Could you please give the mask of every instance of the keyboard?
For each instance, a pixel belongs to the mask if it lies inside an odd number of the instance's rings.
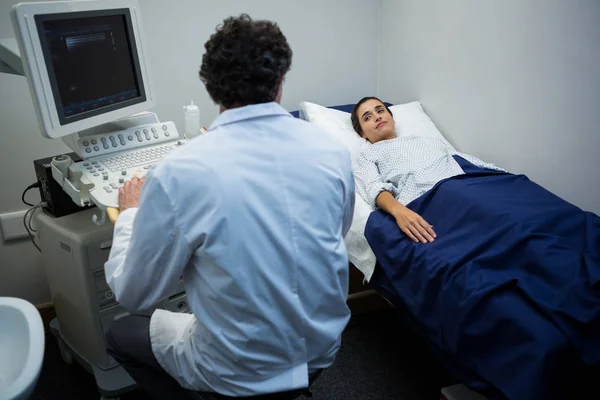
[[[105,158],[100,161],[110,172],[119,172],[126,169],[141,166],[148,166],[154,164],[168,154],[171,150],[177,146],[176,144],[166,144],[159,146],[153,147],[124,154]]]
[[[118,190],[126,181],[135,177],[142,178],[168,154],[173,150],[185,144],[187,139],[180,139],[169,142],[164,142],[154,145],[105,156],[91,158],[77,163],[85,176],[95,185],[90,191],[90,197],[96,206],[103,210],[109,207],[118,208]]]

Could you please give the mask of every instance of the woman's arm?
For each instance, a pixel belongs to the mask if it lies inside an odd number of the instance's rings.
[[[387,191],[383,191],[378,195],[376,200],[377,206],[385,211],[394,217],[399,227],[409,238],[415,242],[420,242],[424,243],[433,242],[436,236],[432,226],[419,215],[413,211],[407,208],[395,199],[393,195]]]
[[[379,173],[376,163],[370,160],[361,152],[353,159],[353,168],[355,177],[357,192],[372,208],[379,207],[393,216],[401,230],[414,241],[423,243],[432,242],[436,236],[431,226],[420,216],[397,201],[395,197],[398,193],[398,189],[389,182],[385,182]]]
[[[359,194],[372,208],[376,208],[378,205],[376,200],[380,193],[384,191],[390,192],[392,196],[396,196],[398,194],[398,190],[392,183],[384,181],[379,172],[378,165],[367,156],[369,155],[361,151],[354,157],[352,167],[354,174],[356,185],[356,189]]]

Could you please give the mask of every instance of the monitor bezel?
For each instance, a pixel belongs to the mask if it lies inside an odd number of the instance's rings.
[[[98,10],[34,15],[35,20],[42,50],[53,94],[53,98],[61,125],[65,125],[78,121],[143,102],[146,100],[146,96],[143,85],[141,74],[140,62],[138,56],[136,42],[134,39],[133,28],[131,20],[131,14],[129,8],[122,8],[120,9]],[[124,101],[75,114],[71,116],[65,116],[64,107],[61,98],[48,44],[43,25],[46,21],[69,20],[95,17],[99,16],[123,16],[125,20],[125,27],[128,38],[136,84],[139,96]]]
[[[37,117],[40,125],[42,135],[48,138],[60,138],[103,125],[153,108],[156,103],[147,59],[140,11],[137,0],[103,0],[101,1],[69,1],[20,3],[14,6],[11,13],[15,34]],[[60,103],[56,101],[40,40],[40,35],[35,18],[36,15],[43,15],[88,12],[94,11],[103,12],[109,12],[128,8],[130,14],[131,30],[135,51],[132,45],[132,56],[138,60],[141,77],[139,82],[140,92],[145,94],[145,99],[133,104],[122,105],[115,109],[107,110],[103,107],[101,112],[94,115],[87,114],[82,118],[74,119],[65,124],[61,122],[58,110]]]

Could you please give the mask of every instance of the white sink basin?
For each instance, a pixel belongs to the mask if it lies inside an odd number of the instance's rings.
[[[21,400],[29,398],[35,386],[41,369],[44,353],[45,344],[43,324],[38,311],[32,304],[22,299],[7,297],[0,297],[0,400]]]

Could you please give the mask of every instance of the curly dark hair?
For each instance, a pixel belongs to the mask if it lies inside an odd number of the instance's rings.
[[[226,108],[237,106],[270,102],[275,99],[280,84],[291,66],[292,52],[285,37],[276,23],[264,20],[254,20],[245,13],[237,17],[230,17],[224,20],[223,24],[217,27],[216,31],[205,44],[206,51],[203,57],[199,75],[213,101]]]
[[[358,115],[358,110],[361,105],[365,102],[369,100],[376,100],[382,103],[390,115],[393,117],[393,113],[386,104],[376,97],[368,96],[370,97],[363,97],[359,102],[355,104],[351,112],[351,122],[354,129],[359,136],[363,137],[363,132],[362,128],[360,124],[360,118]]]

